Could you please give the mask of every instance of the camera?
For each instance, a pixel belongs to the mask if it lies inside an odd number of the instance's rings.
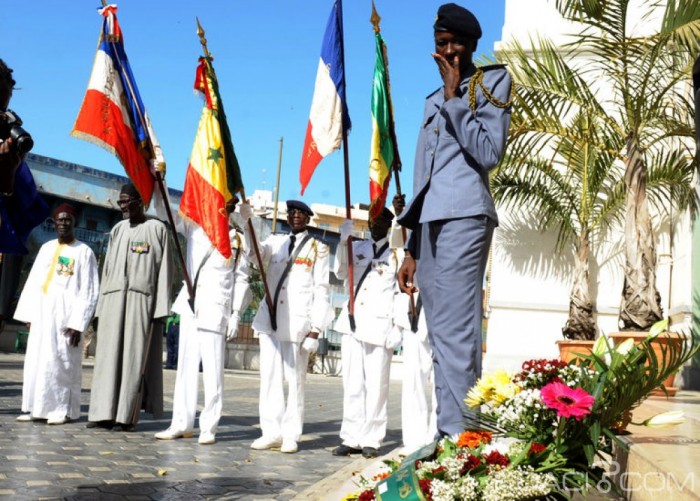
[[[5,140],[9,138],[13,139],[13,146],[16,151],[22,155],[26,154],[33,148],[34,142],[31,136],[26,130],[22,128],[22,121],[16,113],[10,110],[3,111],[5,112],[0,111],[0,140]]]

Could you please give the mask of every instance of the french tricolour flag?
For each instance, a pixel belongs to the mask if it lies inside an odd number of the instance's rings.
[[[124,167],[127,174],[141,195],[147,205],[151,199],[155,182],[149,163],[150,159],[155,159],[157,165],[164,168],[165,162],[138,90],[124,49],[123,36],[116,15],[117,5],[109,5],[97,11],[104,17],[99,42],[87,91],[73,129],[71,135],[97,144],[116,156]]]
[[[316,167],[323,158],[341,146],[343,129],[349,132],[351,124],[347,108],[345,92],[343,41],[342,0],[335,0],[325,31],[305,140],[300,171],[301,193],[302,196]]]

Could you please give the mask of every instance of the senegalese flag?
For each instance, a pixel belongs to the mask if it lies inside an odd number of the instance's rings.
[[[226,202],[232,198],[234,194],[243,190],[243,185],[239,165],[235,154],[220,95],[217,81],[210,57],[200,57],[194,87],[203,97],[205,101],[186,176],[184,189],[179,209],[181,215],[201,226],[217,250],[227,259],[231,257],[231,246],[229,236],[229,221],[225,206]]]
[[[394,129],[393,113],[389,89],[388,67],[385,42],[379,32],[378,21],[375,29],[376,47],[376,59],[371,102],[372,120],[372,132],[369,168],[370,188],[370,219],[377,217],[385,206],[391,173],[400,164]]]

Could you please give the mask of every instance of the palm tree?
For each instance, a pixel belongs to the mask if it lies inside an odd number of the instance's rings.
[[[695,0],[668,0],[658,30],[648,35],[635,35],[627,21],[634,9],[649,20],[661,3],[657,0],[555,0],[556,7],[565,19],[577,23],[581,30],[567,47],[572,51],[559,58],[554,57],[555,49],[547,44],[533,50],[539,71],[547,70],[543,82],[536,82],[543,74],[527,74],[534,65],[523,56],[522,48],[506,49],[502,58],[513,64],[516,80],[520,85],[514,109],[523,106],[524,123],[522,131],[514,119],[513,156],[521,159],[559,149],[559,143],[568,136],[584,142],[597,154],[610,153],[624,169],[625,215],[625,274],[619,323],[622,330],[646,330],[663,316],[656,284],[656,258],[649,204],[655,204],[657,209],[694,207],[692,138],[694,133],[692,114],[693,107],[689,85],[693,55],[700,52],[700,3]],[[595,137],[587,140],[578,134],[589,135],[585,128],[575,129],[568,120],[583,116],[595,132]],[[561,60],[577,61],[580,66],[577,70],[561,65]]]
[[[625,193],[621,167],[617,160],[616,152],[622,145],[610,131],[607,123],[597,118],[603,109],[576,67],[569,63],[576,60],[570,54],[561,51],[546,40],[537,40],[533,52],[515,42],[503,55],[518,85],[514,105],[506,159],[492,177],[491,184],[496,202],[505,207],[526,207],[539,223],[541,232],[554,228],[557,232],[556,249],[560,252],[573,244],[575,264],[569,303],[569,317],[563,329],[564,337],[571,339],[594,339],[596,330],[590,293],[589,264],[593,245],[622,213]]]

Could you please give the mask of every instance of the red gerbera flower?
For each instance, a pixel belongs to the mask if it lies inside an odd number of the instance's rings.
[[[589,414],[595,401],[594,397],[584,390],[580,388],[571,388],[562,383],[556,382],[552,382],[543,387],[541,391],[541,396],[542,400],[548,407],[557,411],[558,416],[567,418],[573,417],[580,421],[584,417]]]

